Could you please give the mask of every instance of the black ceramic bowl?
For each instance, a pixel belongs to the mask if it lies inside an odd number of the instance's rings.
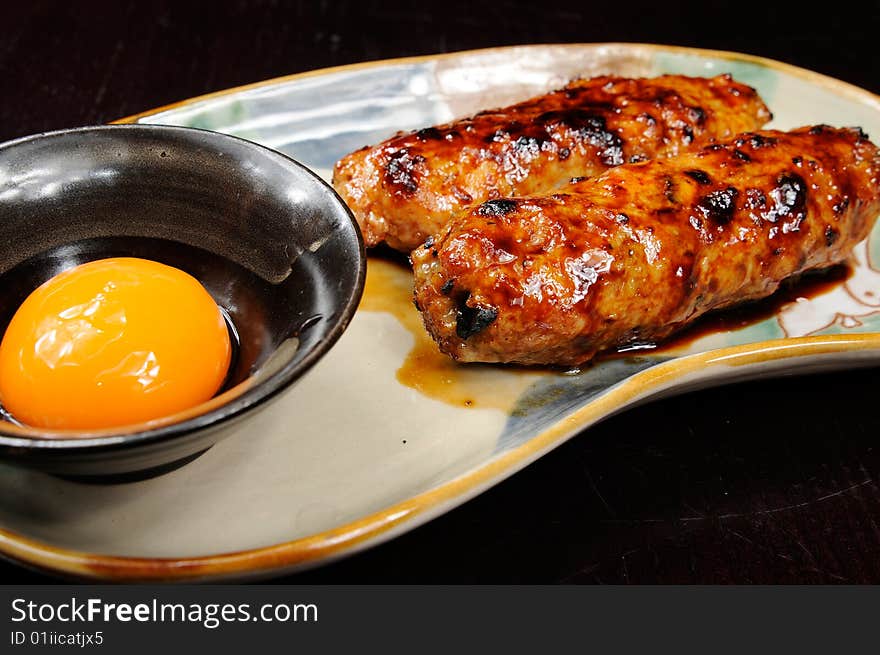
[[[173,127],[132,125],[91,127],[41,134],[0,145],[0,335],[21,303],[40,284],[65,269],[87,261],[116,256],[144,257],[178,267],[197,278],[232,319],[239,343],[224,392],[204,405],[156,423],[115,430],[55,433],[0,421],[0,460],[66,475],[113,479],[154,474],[196,456],[229,432],[228,428],[290,386],[326,353],[352,319],[363,289],[366,262],[362,239],[349,210],[330,187],[300,164],[276,152],[247,141],[208,131]]]

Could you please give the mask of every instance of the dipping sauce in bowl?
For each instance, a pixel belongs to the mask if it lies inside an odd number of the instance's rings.
[[[220,440],[258,426],[251,419],[290,388],[323,358],[351,321],[363,290],[366,261],[363,242],[352,214],[331,187],[306,168],[282,154],[248,141],[211,131],[160,125],[112,125],[80,128],[36,135],[0,145],[0,338],[4,340],[0,376],[0,462],[88,480],[125,481],[158,475],[192,460]],[[76,293],[62,303],[46,289],[68,287]]]

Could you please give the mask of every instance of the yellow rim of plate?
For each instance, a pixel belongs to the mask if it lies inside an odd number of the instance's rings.
[[[94,554],[57,547],[0,528],[0,554],[25,566],[80,579],[122,582],[191,581],[230,578],[296,570],[351,554],[402,532],[405,527],[415,527],[528,465],[581,430],[622,408],[659,392],[686,376],[695,376],[710,367],[747,367],[792,358],[810,358],[851,353],[866,359],[880,357],[880,332],[784,339],[747,344],[681,357],[652,367],[628,379],[527,442],[450,481],[370,515],[322,533],[265,547],[201,557],[173,558],[143,558]],[[789,74],[814,83],[880,110],[880,96],[845,82],[775,60],[732,52],[638,43],[597,43],[593,44],[548,44],[499,47],[422,56],[373,61],[298,73],[203,95],[123,118],[113,123],[131,123],[166,111],[233,94],[315,76],[386,66],[449,59],[473,54],[520,49],[557,47],[574,49],[612,47],[744,61]]]

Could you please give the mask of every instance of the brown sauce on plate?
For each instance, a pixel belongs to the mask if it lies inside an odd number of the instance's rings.
[[[412,300],[412,271],[403,256],[383,252],[378,255],[371,255],[368,262],[366,283],[360,310],[374,312],[386,312],[394,316],[414,338],[414,344],[396,375],[399,382],[431,398],[454,406],[466,408],[492,408],[510,412],[523,391],[547,371],[511,366],[500,367],[486,364],[461,364],[441,352],[424,327],[421,317]]]

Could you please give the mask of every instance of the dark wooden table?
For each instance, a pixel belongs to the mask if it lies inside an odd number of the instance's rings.
[[[699,392],[634,409],[578,436],[516,476],[456,510],[388,544],[330,566],[277,580],[289,583],[550,583],[880,583],[880,368],[826,375],[755,382]],[[817,14],[804,5],[643,2],[591,3],[491,2],[447,0],[441,3],[256,1],[188,3],[169,0],[59,3],[50,1],[3,3],[0,9],[0,140],[45,130],[102,122],[203,93],[294,72],[366,60],[519,43],[613,41],[655,42],[734,50],[767,56],[826,73],[878,92],[876,41],[880,26],[877,7],[843,2]],[[0,562],[0,582],[39,583],[52,580]]]

